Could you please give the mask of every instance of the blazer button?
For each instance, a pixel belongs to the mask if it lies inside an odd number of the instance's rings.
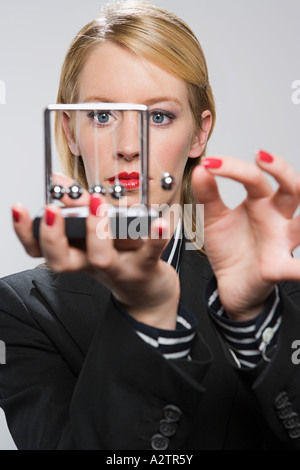
[[[284,407],[287,404],[288,400],[288,396],[286,392],[284,391],[283,391],[275,398],[274,402],[274,406],[275,404],[276,409],[280,409]]]
[[[174,436],[177,430],[177,424],[173,421],[166,420],[162,419],[160,422],[159,426],[159,430],[162,435],[168,437]]]
[[[293,412],[293,408],[290,402],[286,402],[286,403],[285,407],[278,410],[277,409],[277,414],[280,419],[282,419],[282,420],[286,418]]]
[[[296,427],[299,423],[299,417],[297,413],[293,412],[287,418],[283,420],[283,424],[286,429],[292,429]]]
[[[289,430],[289,434],[290,438],[295,439],[299,438],[300,436],[300,427],[299,425]]]
[[[168,448],[169,444],[169,439],[166,437],[160,434],[156,434],[152,436],[151,441],[151,448],[155,450],[165,450]]]
[[[166,405],[164,408],[164,412],[165,418],[169,421],[177,422],[181,419],[182,415],[181,409],[174,405]]]

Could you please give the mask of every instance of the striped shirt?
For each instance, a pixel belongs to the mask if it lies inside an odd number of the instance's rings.
[[[228,318],[219,300],[216,278],[213,278],[208,284],[206,290],[206,298],[209,312],[230,352],[239,368],[254,368],[262,358],[268,362],[276,345],[276,338],[281,322],[281,316],[279,292],[277,285],[269,297],[262,313],[254,319],[243,322],[236,322]],[[139,322],[129,315],[121,305],[115,300],[118,309],[135,330],[139,337],[162,354],[168,359],[188,358],[196,332],[197,321],[194,315],[179,302],[178,308],[176,330],[159,329]],[[178,274],[180,270],[180,255],[183,244],[182,227],[180,222],[173,237],[162,255],[162,259],[175,268]]]
[[[206,297],[209,311],[224,341],[238,366],[239,367],[254,368],[262,358],[268,363],[276,346],[276,340],[282,319],[280,304],[279,290],[277,285],[268,298],[263,311],[255,319],[251,320],[235,322],[234,320],[230,320],[220,302],[216,280],[214,277],[208,284],[206,291]]]

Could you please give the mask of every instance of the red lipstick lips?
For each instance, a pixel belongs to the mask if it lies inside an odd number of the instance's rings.
[[[119,174],[112,177],[108,179],[109,183],[112,184],[114,183],[116,179],[123,185],[124,185],[127,190],[131,190],[139,188],[139,173],[137,172],[130,172],[132,173],[123,172],[119,173]]]

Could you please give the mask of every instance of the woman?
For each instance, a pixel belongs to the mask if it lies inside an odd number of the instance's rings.
[[[168,227],[162,218],[153,223],[152,235],[135,250],[118,251],[110,237],[100,241],[96,234],[97,224],[106,220],[103,197],[91,195],[85,251],[70,246],[64,232],[63,218],[58,207],[48,206],[41,224],[39,242],[33,238],[31,220],[25,208],[19,205],[13,208],[15,229],[28,254],[45,257],[48,266],[8,277],[1,281],[0,310],[0,331],[7,348],[6,366],[0,369],[1,406],[4,410],[13,437],[19,449],[236,449],[299,448],[300,439],[298,385],[298,368],[291,360],[291,348],[299,322],[299,287],[297,281],[299,277],[299,262],[291,257],[291,252],[299,243],[299,218],[291,219],[299,201],[299,178],[295,171],[279,157],[260,151],[254,165],[228,157],[212,157],[201,160],[214,125],[215,111],[204,57],[198,42],[188,27],[171,13],[140,1],[107,6],[100,17],[81,30],[69,49],[62,71],[58,103],[92,101],[148,103],[151,118],[150,126],[157,139],[156,158],[177,180],[171,192],[164,192],[154,184],[151,191],[151,202],[173,204],[193,201],[205,204],[205,253],[186,249],[186,238],[180,243],[176,233],[168,243],[165,236]],[[88,184],[90,169],[87,153],[65,114],[62,122],[58,122],[57,133],[64,129],[63,152],[70,168],[78,150],[81,154],[81,178]],[[216,175],[232,178],[245,186],[248,198],[233,211],[226,208],[217,192]],[[119,164],[128,172],[134,167],[137,153],[129,125],[118,149]],[[274,193],[263,172],[273,175],[280,188]]]

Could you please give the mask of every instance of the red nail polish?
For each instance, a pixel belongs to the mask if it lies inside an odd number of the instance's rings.
[[[168,230],[168,226],[167,226],[165,221],[160,219],[159,224],[156,229],[158,237],[162,239],[163,238],[167,236]]]
[[[158,225],[158,234],[159,238],[162,238],[164,232],[164,228],[160,225],[159,227]]]
[[[18,223],[20,219],[20,215],[19,211],[15,210],[17,209],[12,209],[13,222],[14,221],[16,223]]]
[[[45,220],[47,225],[49,226],[53,226],[54,222],[55,222],[56,214],[51,210],[47,208],[45,212]]]
[[[202,160],[201,164],[206,168],[216,169],[221,167],[223,162],[220,159],[216,158],[206,158]]]
[[[98,209],[100,206],[102,202],[101,198],[99,196],[93,195],[92,195],[90,199],[90,211],[92,215],[96,216],[98,215],[97,213]]]
[[[258,154],[259,155],[259,159],[264,162],[268,163],[272,163],[274,159],[270,154],[262,150],[260,150]]]

